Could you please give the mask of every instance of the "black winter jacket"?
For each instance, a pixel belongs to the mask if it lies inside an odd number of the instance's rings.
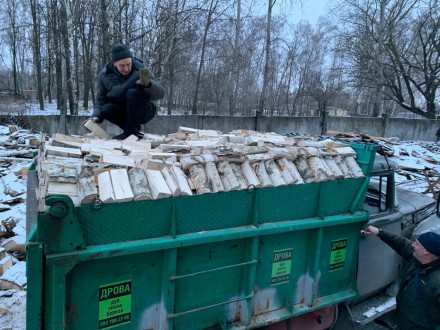
[[[124,76],[119,73],[111,61],[107,63],[98,76],[98,88],[96,105],[92,115],[94,117],[99,117],[100,115],[102,106],[108,103],[122,104],[124,100],[127,90],[131,88],[142,88],[152,102],[157,106],[157,100],[164,98],[164,88],[158,83],[154,77],[152,77],[150,86],[146,88],[135,83],[140,78],[139,69],[145,67],[142,61],[133,57],[132,60],[132,71],[128,76]]]
[[[407,262],[399,278],[399,291],[396,300],[396,320],[400,330],[415,329],[440,329],[440,258],[428,264],[422,265],[413,255],[414,250],[411,245],[411,241],[403,237],[384,231],[380,231],[378,237],[396,251]]]

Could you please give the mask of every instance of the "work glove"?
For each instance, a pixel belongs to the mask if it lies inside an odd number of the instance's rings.
[[[100,119],[99,117],[93,116],[95,117],[91,117],[85,120],[82,124],[82,126],[84,126],[86,122],[90,120],[94,123],[98,124],[102,123],[103,119]]]
[[[151,73],[149,69],[144,67],[139,70],[140,75],[140,79],[136,81],[136,83],[145,87],[147,87],[150,85]]]
[[[95,123],[98,124],[102,123],[103,119],[102,119],[98,117],[91,117],[90,120]]]

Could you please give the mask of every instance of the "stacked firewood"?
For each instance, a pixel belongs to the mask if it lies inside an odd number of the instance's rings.
[[[177,133],[161,136],[148,134],[140,140],[133,136],[121,141],[56,134],[45,142],[41,149],[37,164],[40,183],[39,196],[41,201],[46,195],[61,194],[70,196],[75,205],[88,204],[97,202],[108,203],[155,199],[238,190],[242,189],[299,184],[365,176],[355,159],[357,153],[346,144],[329,139],[320,141],[311,137],[289,137],[276,134],[239,130],[225,134],[212,130],[202,130],[180,127]]]

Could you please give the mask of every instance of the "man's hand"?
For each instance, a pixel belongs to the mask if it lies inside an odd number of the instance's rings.
[[[84,126],[86,122],[90,120],[91,121],[94,123],[98,124],[102,123],[103,119],[98,118],[100,117],[95,116],[93,117],[91,117],[85,120],[82,124]]]
[[[98,124],[102,123],[103,119],[102,119],[98,117],[91,117],[90,120],[94,123]]]
[[[148,87],[150,84],[151,73],[149,69],[147,68],[142,68],[139,70],[140,78],[136,83],[145,87]]]
[[[379,229],[376,227],[370,225],[362,231],[362,235],[367,236],[377,236],[379,233]]]

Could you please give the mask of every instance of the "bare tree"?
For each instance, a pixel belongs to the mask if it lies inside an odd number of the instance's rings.
[[[43,86],[42,81],[42,73],[41,50],[40,41],[41,29],[40,12],[39,14],[40,7],[36,0],[30,0],[30,6],[32,18],[33,27],[32,34],[32,42],[34,57],[34,63],[37,80],[37,96],[39,104],[40,110],[44,110]]]

